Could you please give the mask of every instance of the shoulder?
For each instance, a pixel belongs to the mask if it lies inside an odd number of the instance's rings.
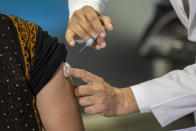
[[[26,21],[18,17],[11,15],[7,15],[7,16],[10,20],[14,26],[17,31],[20,42],[22,42],[23,39],[23,43],[28,43],[29,40],[33,40],[33,38],[35,42],[36,40],[36,35],[38,32],[38,27],[39,29],[38,25],[32,22]]]
[[[39,28],[38,25],[28,21],[26,21],[18,17],[10,15],[6,15],[5,18],[6,16],[9,20],[7,21],[11,21],[10,26],[12,27],[11,30],[14,30],[14,35],[17,35],[18,40],[16,40],[20,43],[20,47],[23,55],[25,66],[25,75],[29,80],[30,76],[30,73],[31,67],[34,63],[35,51],[35,46],[38,39],[38,32]]]

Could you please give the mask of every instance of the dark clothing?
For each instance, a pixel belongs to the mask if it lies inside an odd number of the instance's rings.
[[[0,131],[10,130],[13,131],[26,131],[41,130],[41,122],[39,118],[39,115],[36,109],[35,97],[39,92],[50,80],[60,65],[66,58],[67,52],[64,44],[58,43],[57,39],[49,36],[47,32],[42,31],[40,27],[33,23],[25,21],[14,16],[8,16],[0,14]]]

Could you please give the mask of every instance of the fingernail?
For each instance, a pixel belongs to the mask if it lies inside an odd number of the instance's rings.
[[[97,50],[100,50],[101,48],[98,44],[96,47]]]
[[[104,38],[106,35],[103,31],[101,34],[100,32],[100,37]]]
[[[101,48],[105,48],[106,47],[106,43],[104,42],[103,42],[100,44]]]
[[[70,42],[70,46],[74,47],[73,46],[76,44],[74,43],[76,42],[72,41]]]
[[[113,25],[109,23],[108,24],[109,27],[112,31],[113,29]]]

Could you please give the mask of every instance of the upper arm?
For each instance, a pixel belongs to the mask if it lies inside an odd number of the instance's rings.
[[[67,54],[65,44],[59,43],[57,39],[52,37],[46,32],[42,30],[39,26],[31,22],[28,22],[14,16],[9,16],[15,26],[18,33],[18,37],[21,47],[21,51],[24,61],[24,66],[20,68],[24,69],[25,79],[28,81],[29,89],[31,92],[28,97],[29,99],[32,96],[36,96],[37,100],[37,106],[41,119],[46,130],[58,131],[61,130],[78,131],[83,130],[83,127],[80,115],[72,89],[72,85],[70,80],[64,78],[63,74],[62,67],[60,67],[61,63],[65,61]]]
[[[66,131],[64,130],[71,131],[80,131],[84,130],[81,117],[78,106],[77,105],[76,99],[74,95],[73,87],[72,83],[70,79],[65,79],[63,74],[62,67],[60,67],[57,71],[55,75],[53,77],[37,95],[36,98],[37,102],[37,106],[44,128],[48,131]]]
[[[80,115],[72,89],[73,88],[70,80],[65,79],[63,73],[61,64],[65,61],[67,53],[66,49],[65,44],[59,43],[57,39],[50,36],[47,32],[43,31],[40,27],[38,27],[37,40],[34,48],[35,54],[34,59],[32,59],[33,63],[31,67],[30,78],[30,87],[32,92],[36,97],[36,102],[39,114],[44,127],[46,130],[53,131],[65,130],[72,131],[78,131],[83,130],[82,126],[83,127]]]
[[[42,122],[45,129],[51,131],[59,131],[63,130],[74,131],[79,131],[83,130],[83,127],[78,107],[77,106],[76,100],[74,96],[73,87],[70,80],[64,78],[62,65],[60,66],[66,58],[67,53],[65,45],[61,43],[59,43],[57,39],[52,37],[46,32],[39,28],[37,40],[35,47],[35,53],[34,64],[31,70],[31,82],[30,80],[31,89],[36,97],[38,111]]]

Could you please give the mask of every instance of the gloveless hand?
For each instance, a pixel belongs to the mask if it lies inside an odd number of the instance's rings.
[[[130,113],[136,112],[138,111],[138,107],[136,103],[136,101],[132,92],[130,88],[123,88],[121,89],[113,87],[101,78],[95,75],[84,70],[72,68],[69,68],[67,71],[68,74],[72,76],[80,79],[89,84],[87,85],[83,85],[76,87],[75,92],[76,96],[80,97],[79,98],[79,103],[83,108],[84,106],[84,111],[88,114],[101,114],[104,116],[117,116],[126,115]]]
[[[67,42],[70,46],[74,46],[75,44],[75,38],[78,38],[83,40],[86,42],[95,36],[98,36],[95,43],[93,43],[93,46],[98,50],[106,47],[106,43],[104,39],[106,37],[106,33],[104,27],[104,25],[107,30],[112,31],[113,29],[113,23],[110,17],[102,15],[91,7],[89,6],[84,6],[84,7],[74,12],[74,13],[72,16],[69,20],[67,30],[65,36]]]

